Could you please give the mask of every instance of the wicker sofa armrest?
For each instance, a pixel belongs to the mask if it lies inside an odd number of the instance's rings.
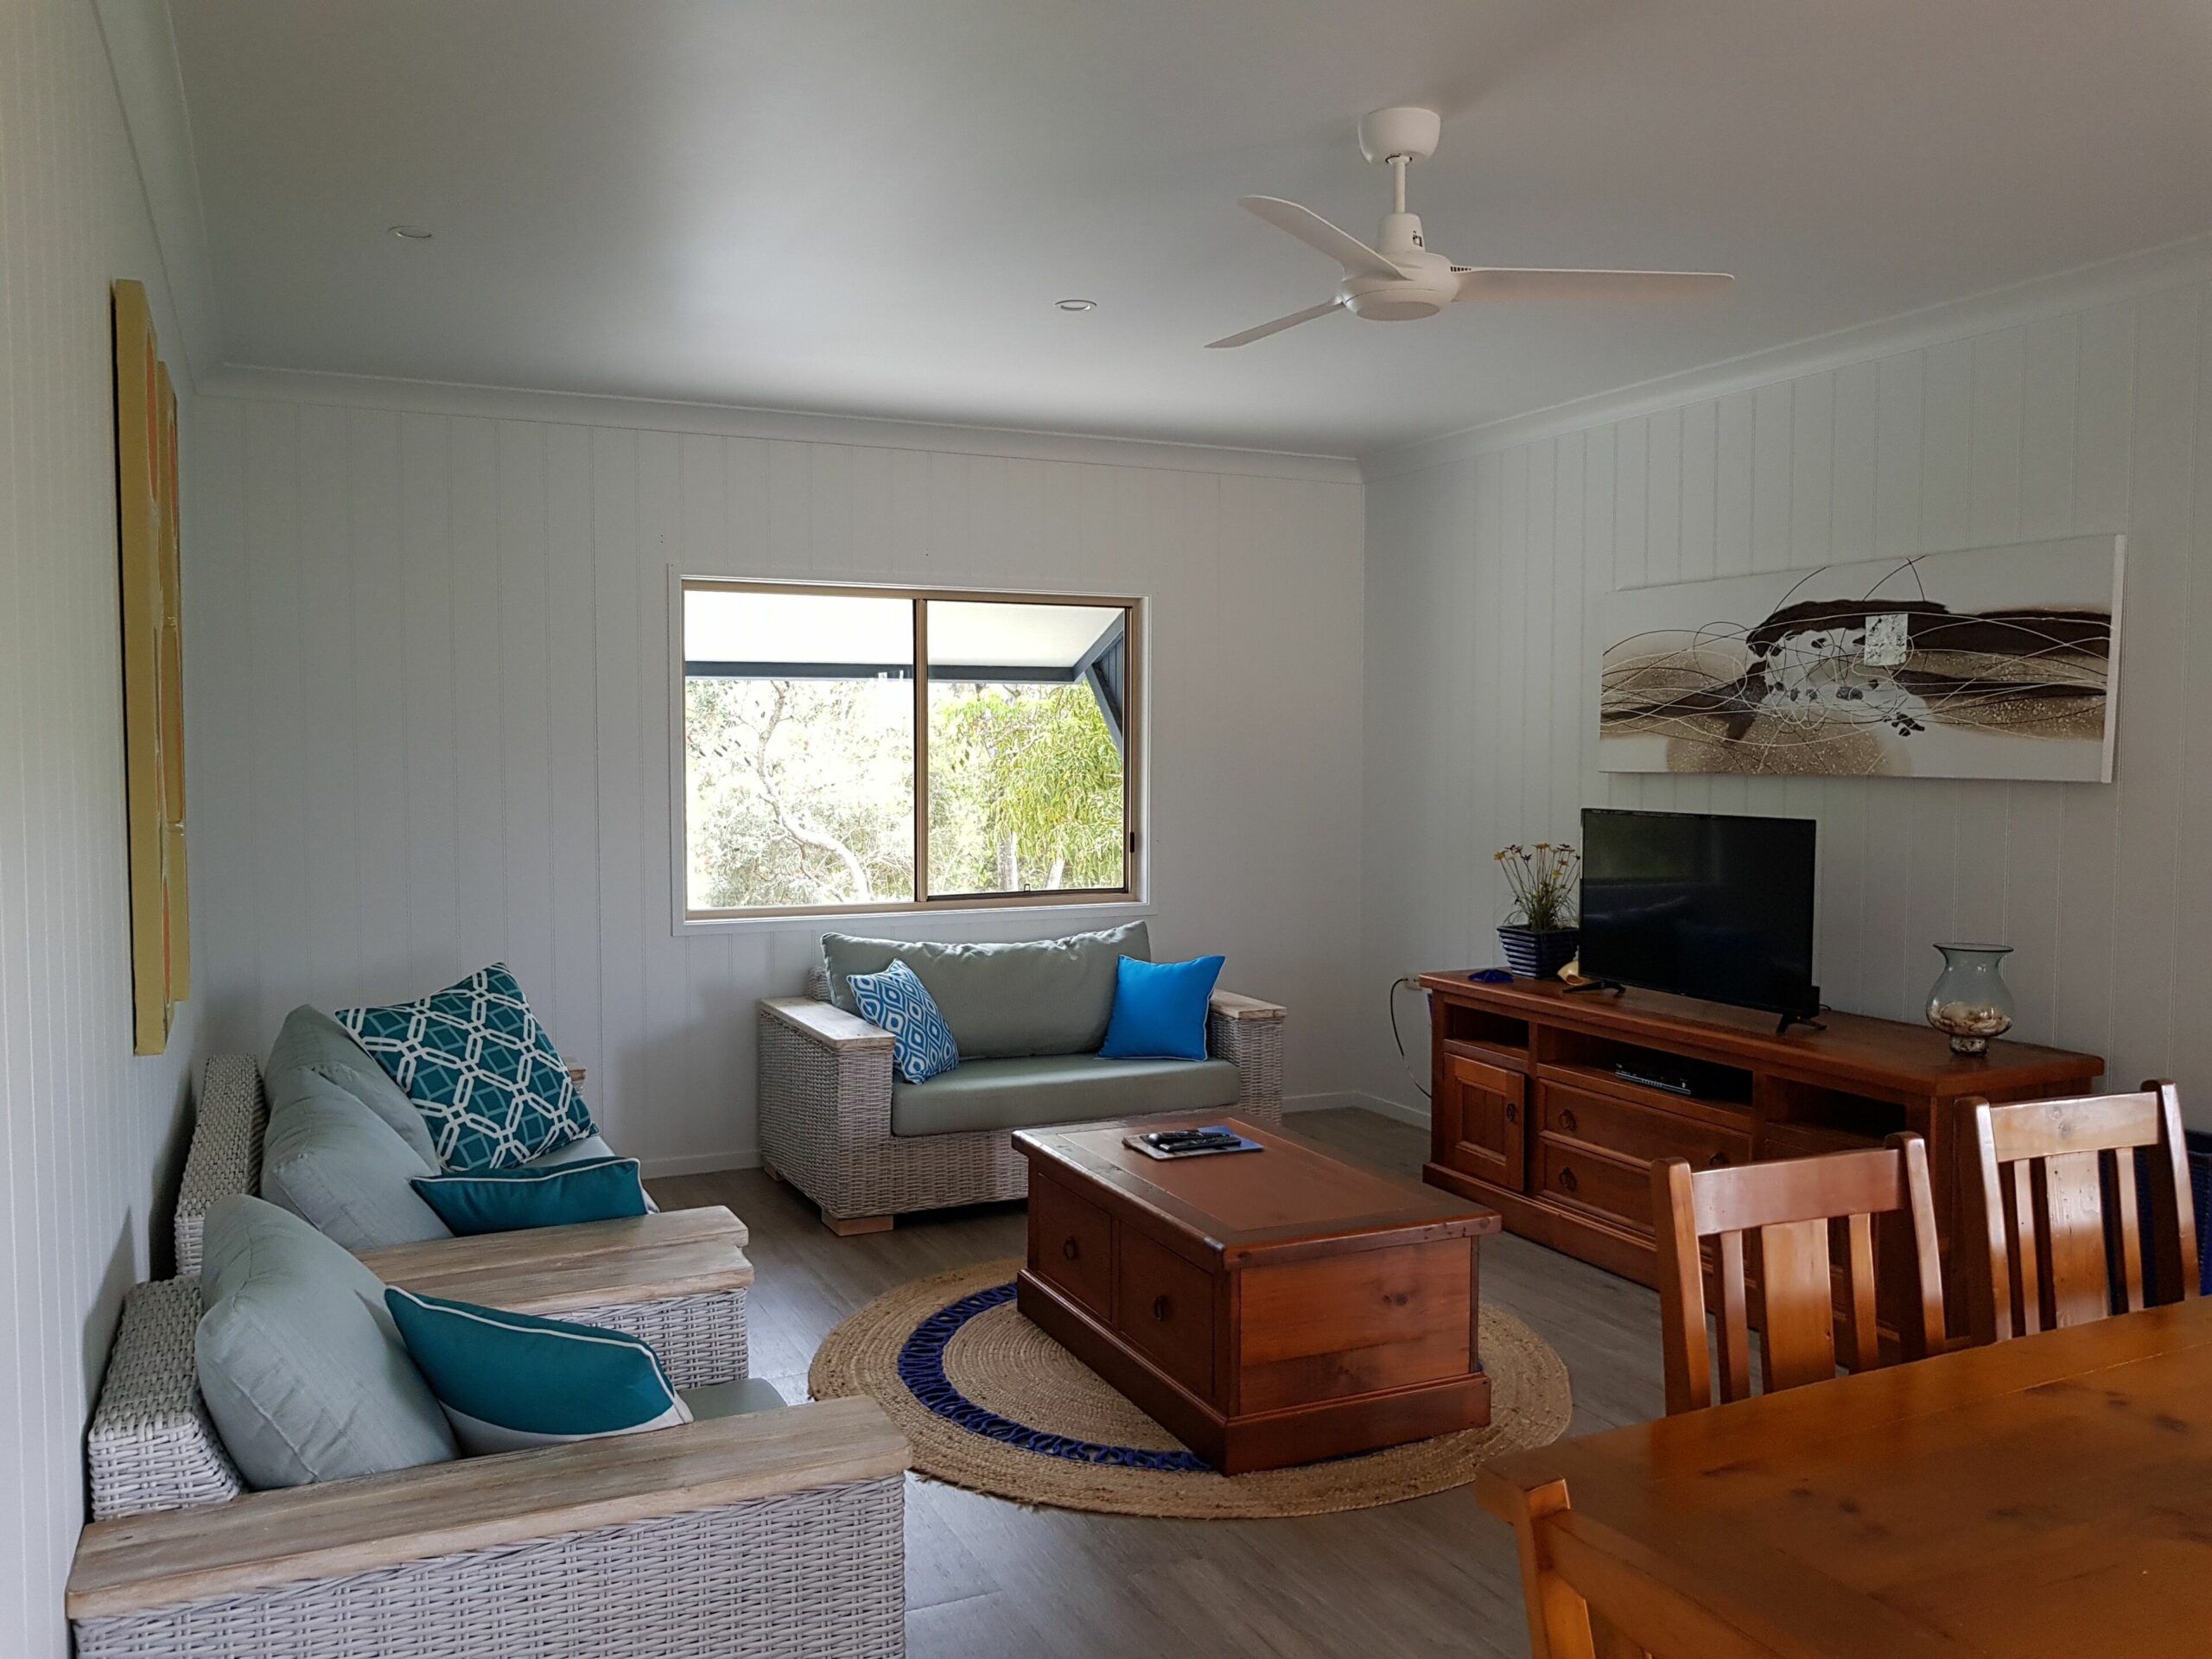
[[[747,1307],[754,1271],[743,1249],[748,1230],[727,1207],[715,1205],[608,1221],[425,1241],[359,1254],[359,1259],[385,1283],[426,1294],[519,1313],[570,1320],[624,1332],[652,1343],[679,1389],[741,1380],[750,1370]]]
[[[429,1466],[382,1476],[251,1495],[216,1506],[95,1522],[82,1534],[67,1588],[67,1612],[73,1620],[98,1620],[437,1561],[444,1558],[720,1509],[753,1501],[901,1475],[911,1459],[906,1442],[872,1401],[852,1398]]]
[[[748,1288],[754,1272],[741,1245],[746,1234],[725,1209],[704,1212],[673,1212],[677,1219],[701,1213],[726,1216],[733,1225],[728,1232],[660,1241],[638,1224],[666,1219],[661,1216],[433,1242],[360,1253],[359,1259],[385,1283],[422,1294],[542,1317],[562,1317],[613,1304],[645,1303]],[[548,1235],[619,1228],[636,1230],[645,1235],[628,1247],[575,1254],[569,1242]]]
[[[1217,989],[1210,995],[1209,1020],[1217,1018],[1237,1021],[1255,1020],[1280,1021],[1287,1018],[1287,1011],[1283,1007],[1238,994]]]
[[[158,1280],[137,1286],[128,1294],[86,1440],[92,1514],[104,1519],[228,1503],[247,1489],[224,1447],[197,1385],[195,1336],[203,1309],[197,1277]]]
[[[760,1003],[758,1044],[760,1086],[758,1109],[763,1159],[772,1171],[791,1181],[835,1217],[882,1213],[884,1196],[860,1177],[871,1151],[890,1142],[893,1040],[889,1033],[821,1001],[798,998],[766,1000]]]
[[[1235,993],[1216,990],[1210,1000],[1207,1024],[1207,1046],[1210,1055],[1235,1063],[1240,1076],[1240,1103],[1246,1110],[1281,1111],[1282,1090],[1282,1037],[1287,1012],[1281,1007]]]
[[[774,1020],[809,1042],[832,1050],[893,1048],[895,1040],[890,1033],[824,1001],[802,997],[763,1000],[759,1005],[764,1018]]]
[[[206,1214],[226,1197],[257,1193],[267,1104],[257,1062],[252,1055],[212,1055],[203,1066],[192,1135],[181,1180],[174,1222],[175,1273],[180,1276],[197,1275],[200,1267],[202,1232]]]

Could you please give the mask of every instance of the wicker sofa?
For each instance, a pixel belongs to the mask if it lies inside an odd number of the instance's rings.
[[[201,1307],[198,1279],[187,1277],[140,1285],[129,1298],[88,1439],[94,1522],[80,1537],[66,1603],[83,1659],[273,1659],[274,1656],[529,1654],[544,1659],[603,1659],[603,1656],[892,1656],[904,1653],[904,1440],[873,1402],[856,1398],[702,1421],[670,1428],[257,1494],[246,1491],[200,1397],[193,1348]]]
[[[385,1281],[419,1292],[620,1330],[652,1343],[678,1388],[699,1387],[741,1380],[750,1373],[747,1316],[752,1269],[742,1251],[748,1236],[742,1222],[721,1205],[621,1221],[536,1230],[531,1234],[424,1239],[357,1254]],[[270,1112],[258,1062],[251,1055],[212,1056],[203,1067],[195,1122],[174,1219],[176,1270],[183,1277],[198,1274],[206,1215],[214,1205],[235,1193],[260,1194],[262,1148]]]
[[[806,996],[763,1000],[758,1007],[758,1105],[764,1163],[771,1175],[795,1185],[818,1206],[824,1226],[841,1235],[883,1230],[901,1213],[1026,1197],[1027,1166],[1011,1145],[1012,1128],[1200,1109],[1274,1124],[1281,1114],[1283,1007],[1218,990],[1208,1010],[1207,1047],[1223,1088],[1198,1104],[1163,1090],[1159,1103],[1144,1099],[1142,1081],[1114,1090],[1102,1110],[1090,1077],[1116,1063],[1086,1068],[1090,1055],[1071,1052],[1065,1078],[1050,1075],[1019,1092],[1011,1109],[987,1126],[916,1133],[913,1109],[936,1084],[894,1083],[893,1036],[835,1002],[827,959],[810,972]],[[1019,976],[1028,976],[1021,947],[918,946],[887,941],[850,941],[832,934],[830,944],[861,945],[907,960],[944,1004],[931,977],[965,950],[1007,952]],[[1113,932],[1039,943],[1039,951],[1096,940],[1105,952],[1149,956],[1142,923]],[[944,1009],[963,1054],[961,1072],[1018,1066],[1020,1060],[988,1058],[971,1069],[960,1012]]]

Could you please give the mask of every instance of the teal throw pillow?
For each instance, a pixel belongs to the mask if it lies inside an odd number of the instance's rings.
[[[1225,959],[1217,954],[1182,963],[1154,963],[1124,956],[1118,962],[1116,1000],[1100,1056],[1110,1058],[1161,1058],[1201,1060],[1207,1058],[1206,1032],[1210,998]]]
[[[384,1299],[412,1357],[442,1408],[461,1451],[474,1456],[668,1427],[692,1421],[691,1414],[670,1383],[653,1348],[640,1338],[602,1328],[486,1308],[387,1287]]]
[[[639,1217],[648,1213],[637,1159],[609,1155],[548,1167],[453,1173],[413,1179],[410,1185],[454,1235],[466,1236]]]
[[[919,1084],[958,1066],[960,1057],[955,1039],[929,991],[906,963],[895,960],[881,973],[850,976],[848,983],[861,1017],[893,1035],[895,1071],[907,1084]]]
[[[429,1128],[438,1160],[446,1168],[474,1171],[512,1168],[596,1130],[563,1061],[506,966],[498,963],[453,985],[409,1003],[339,1011],[334,1017],[410,1097]]]

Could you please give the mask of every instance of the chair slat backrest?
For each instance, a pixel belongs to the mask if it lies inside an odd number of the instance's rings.
[[[1979,1217],[1982,1270],[1975,1275],[1969,1319],[1976,1338],[1985,1342],[2100,1320],[2113,1313],[2115,1296],[2125,1312],[2142,1310],[2149,1298],[2142,1240],[2147,1198],[2157,1283],[2163,1299],[2192,1295],[2198,1291],[2198,1248],[2177,1091],[2172,1083],[2151,1081],[2137,1093],[1995,1104],[1979,1099],[1966,1103],[1974,1154],[1969,1226]],[[2148,1194],[2138,1192],[2137,1149],[2147,1151],[2154,1174]]]
[[[1896,1242],[1910,1249],[1916,1302],[1900,1338],[1908,1358],[1942,1350],[1945,1320],[1925,1147],[1917,1135],[1899,1135],[1881,1147],[1717,1169],[1694,1170],[1681,1159],[1655,1163],[1652,1174],[1669,1414],[1712,1404],[1702,1240],[1713,1239],[1720,1399],[1726,1402],[1750,1396],[1751,1297],[1747,1258],[1755,1251],[1764,1389],[1769,1392],[1834,1377],[1839,1359],[1856,1371],[1880,1363],[1875,1309],[1874,1217],[1894,1216]],[[1835,1268],[1840,1262],[1844,1282],[1839,1311]]]

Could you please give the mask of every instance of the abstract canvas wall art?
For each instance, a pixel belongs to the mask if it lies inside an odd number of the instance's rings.
[[[1603,770],[1810,776],[1903,776],[2108,782],[2112,780],[2126,538],[2109,534],[1617,591],[1602,606],[1599,748]]]
[[[134,1005],[134,1047],[142,1055],[164,1052],[178,1002],[189,994],[188,891],[186,880],[177,409],[142,283],[123,279],[112,289],[118,525],[119,548],[127,831]]]

